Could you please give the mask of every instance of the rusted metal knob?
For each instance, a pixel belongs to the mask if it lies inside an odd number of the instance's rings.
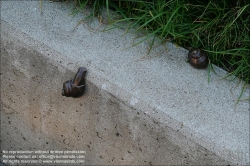
[[[75,98],[79,97],[83,95],[85,91],[85,78],[87,70],[86,68],[80,67],[73,80],[69,80],[63,83],[62,96],[70,97],[74,97]]]

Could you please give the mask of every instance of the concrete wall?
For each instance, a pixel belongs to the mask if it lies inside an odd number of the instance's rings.
[[[35,50],[31,49],[21,41],[15,40],[12,37],[3,35],[2,49],[2,99],[3,111],[1,115],[2,129],[2,149],[7,150],[52,150],[50,149],[64,150],[68,149],[75,150],[86,150],[86,164],[136,164],[140,165],[149,164],[157,165],[162,164],[224,164],[228,163],[218,157],[204,148],[186,138],[181,134],[166,126],[163,126],[143,113],[147,110],[137,110],[127,105],[111,94],[99,88],[91,82],[87,81],[87,88],[86,95],[78,99],[66,98],[60,95],[63,81],[73,77],[75,73],[65,68],[63,73],[60,65],[45,57]]]
[[[144,165],[163,165],[167,164],[186,165],[194,165],[245,164],[249,163],[249,129],[249,103],[242,101],[234,111],[234,97],[230,96],[230,91],[239,94],[241,87],[235,88],[237,83],[224,80],[218,81],[218,76],[212,75],[212,83],[207,85],[206,71],[193,69],[184,60],[186,51],[169,44],[168,58],[163,60],[161,56],[155,61],[153,57],[149,60],[137,61],[136,55],[145,51],[145,47],[137,47],[130,50],[113,49],[123,44],[117,39],[127,42],[131,39],[131,35],[122,40],[118,34],[124,32],[120,30],[112,31],[113,37],[109,38],[110,34],[99,32],[92,33],[87,27],[81,27],[77,35],[73,31],[69,38],[65,38],[65,32],[61,28],[71,29],[58,24],[73,20],[63,18],[68,11],[63,8],[57,8],[55,4],[45,3],[43,15],[33,13],[37,19],[30,18],[29,13],[36,11],[38,2],[30,2],[24,5],[18,2],[2,2],[1,13],[1,74],[1,150],[86,150],[86,165],[97,164],[127,165],[131,164]],[[62,83],[67,80],[72,79],[79,66],[88,67],[86,93],[83,97],[75,99],[61,96]],[[60,21],[56,19],[45,27],[49,34],[54,32],[50,40],[39,28],[40,23],[43,28],[43,22],[53,17],[62,17]],[[204,92],[188,88],[196,76],[201,79],[194,84],[203,88]],[[194,102],[203,96],[209,102]],[[22,12],[27,14],[28,21],[23,18]],[[77,46],[81,42],[86,43],[84,47]],[[215,67],[218,73],[226,73]],[[187,77],[183,76],[183,72],[191,75]],[[17,13],[21,13],[22,17],[18,18]],[[134,66],[130,66],[128,62],[133,62]],[[244,93],[242,97],[247,97],[248,93]],[[80,40],[76,40],[72,38],[77,36]],[[60,29],[54,29],[57,24]],[[24,19],[20,23],[17,19]],[[63,12],[65,15],[56,15]],[[124,52],[129,55],[124,57]],[[81,33],[85,35],[82,39]],[[217,95],[212,93],[218,91]],[[88,33],[92,35],[88,38]],[[107,50],[102,50],[102,46]],[[84,55],[80,50],[84,50]],[[75,44],[78,49],[74,48]]]

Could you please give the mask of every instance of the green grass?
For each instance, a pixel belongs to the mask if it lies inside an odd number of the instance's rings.
[[[92,12],[86,18],[97,17],[101,18],[100,11],[104,8],[108,16],[108,23],[115,27],[119,27],[120,23],[128,23],[127,31],[134,29],[145,34],[144,38],[134,45],[139,44],[145,40],[151,40],[149,51],[152,49],[156,37],[160,38],[163,43],[170,41],[185,48],[201,48],[207,52],[209,56],[210,62],[228,71],[228,74],[223,78],[231,79],[235,79],[236,76],[245,82],[240,97],[244,89],[250,82],[250,4],[249,0],[235,0],[237,1],[226,0],[219,1],[211,0],[132,0],[72,0],[75,4],[75,8],[72,12],[73,15],[83,10],[86,6],[90,6],[92,8]],[[114,12],[119,14],[119,18],[109,17],[110,9]],[[211,64],[209,66],[209,77],[212,70],[213,70]]]
[[[128,30],[136,28],[136,30],[145,34],[145,36],[138,44],[145,40],[157,36],[164,42],[170,41],[185,48],[191,47],[196,48],[201,48],[208,52],[210,62],[228,71],[230,73],[225,78],[235,78],[230,76],[235,75],[250,84],[250,4],[249,0],[240,0],[236,1],[224,0],[220,1],[178,0],[129,0],[125,1],[111,0],[74,0],[76,7],[73,11],[73,15],[82,10],[87,6],[92,6],[92,12],[88,18],[94,16],[99,16],[101,10],[104,6],[108,15],[110,9],[115,12],[119,13],[120,17],[115,19],[109,19],[108,22],[115,26],[122,22],[131,21],[126,30]],[[154,39],[150,45],[153,46]]]

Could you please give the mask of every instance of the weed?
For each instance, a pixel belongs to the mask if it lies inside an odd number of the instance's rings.
[[[249,0],[238,0],[234,1],[226,0],[219,1],[209,0],[200,1],[201,0],[125,0],[74,0],[76,7],[72,13],[75,14],[82,10],[87,6],[92,6],[92,13],[86,18],[97,16],[99,16],[102,9],[104,8],[108,16],[110,8],[121,16],[117,19],[110,20],[109,16],[108,21],[117,28],[118,23],[129,22],[127,29],[127,31],[134,29],[147,35],[135,45],[139,44],[148,39],[153,39],[150,45],[150,50],[154,43],[155,35],[163,42],[167,42],[170,41],[185,48],[201,48],[207,52],[211,63],[212,63],[228,71],[228,73],[225,78],[235,79],[234,75],[243,80],[244,80],[246,84],[250,84],[250,27],[250,4]],[[209,73],[211,70],[211,64],[209,70]]]

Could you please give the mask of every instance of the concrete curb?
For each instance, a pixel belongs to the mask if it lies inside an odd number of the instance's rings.
[[[215,66],[215,70],[218,75],[212,74],[210,83],[207,82],[207,70],[197,70],[191,67],[185,62],[187,50],[177,47],[171,43],[166,44],[167,53],[163,45],[153,49],[148,59],[144,59],[147,51],[147,43],[128,49],[123,49],[132,45],[135,34],[128,34],[123,37],[124,31],[117,29],[104,33],[97,31],[91,31],[86,24],[82,24],[75,29],[74,28],[77,23],[83,15],[80,14],[73,18],[65,15],[69,14],[69,9],[65,6],[61,4],[44,2],[42,15],[39,10],[39,2],[24,2],[6,1],[1,3],[1,33],[19,40],[25,43],[31,48],[36,50],[54,62],[54,65],[65,73],[65,69],[58,66],[63,66],[69,70],[75,71],[77,67],[83,66],[88,69],[87,80],[103,90],[114,96],[116,99],[153,119],[155,123],[161,126],[167,126],[177,132],[181,133],[189,139],[205,148],[225,160],[234,164],[249,164],[249,102],[240,102],[234,111],[234,103],[240,93],[241,85],[237,87],[237,81],[219,80],[226,72]],[[184,147],[189,148],[186,140],[173,138],[173,142]],[[102,26],[96,20],[92,23],[92,26]],[[243,99],[248,97],[248,89],[243,95]]]

